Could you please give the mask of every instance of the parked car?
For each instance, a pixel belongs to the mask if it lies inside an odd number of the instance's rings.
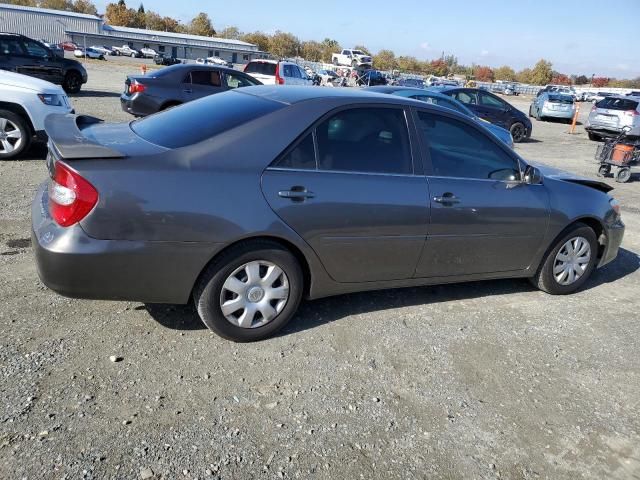
[[[601,182],[531,165],[471,119],[454,111],[395,96],[344,89],[260,86],[213,95],[130,123],[104,124],[79,116],[49,116],[45,125],[50,138],[49,180],[38,189],[32,207],[32,241],[38,272],[45,285],[70,297],[179,304],[193,301],[204,324],[220,335],[239,342],[264,339],[283,327],[295,314],[302,297],[315,298],[357,291],[500,278],[530,278],[534,285],[551,294],[570,294],[583,286],[594,270],[615,259],[625,231],[617,202],[607,194],[612,188]]]
[[[40,40],[42,44],[50,50],[55,55],[62,58],[64,57],[64,49],[58,44],[53,43],[45,41],[46,40]]]
[[[378,93],[397,95],[406,98],[410,98],[446,108],[449,108],[473,119],[488,130],[511,148],[515,148],[511,133],[505,129],[480,118],[462,103],[448,96],[432,91],[417,88],[398,86],[380,86],[370,87],[365,90]]]
[[[312,80],[307,77],[305,70],[292,62],[263,59],[251,60],[244,68],[244,72],[250,75],[265,85],[312,85]]]
[[[204,59],[200,58],[196,60],[196,63],[201,64],[207,64],[224,66],[229,68],[233,68],[233,63],[227,61],[219,57],[213,56],[212,57],[208,57]]]
[[[322,70],[318,70],[317,74],[320,76],[321,80],[321,85],[332,85],[332,84],[338,77],[336,73],[334,71],[321,69]]]
[[[366,70],[363,74],[357,77],[357,84],[361,86],[367,86],[386,85],[387,81],[386,77],[379,71],[375,70]]]
[[[79,92],[83,84],[87,82],[88,76],[86,71],[82,64],[75,60],[62,58],[56,55],[40,42],[19,34],[0,33],[0,69],[36,77],[62,86],[67,93],[75,93]]]
[[[590,140],[598,141],[605,137],[610,137],[619,135],[625,127],[629,128],[627,135],[629,137],[640,137],[640,98],[617,95],[615,96],[609,96],[597,102],[593,107],[588,117],[585,127]]]
[[[153,59],[158,54],[154,49],[147,47],[143,47],[145,48],[140,49],[140,56],[143,58],[148,58]]]
[[[520,93],[517,92],[516,85],[512,83],[500,83],[502,84],[497,84],[493,89],[493,91],[504,95],[510,96],[512,95],[516,96]]]
[[[635,96],[640,97],[640,90],[635,90],[626,94],[626,96]]]
[[[55,113],[65,114],[74,112],[67,96],[61,87],[45,81],[13,72],[0,71],[0,160],[14,159],[28,148],[33,139],[45,140],[44,121],[49,114]]]
[[[182,63],[181,60],[171,56],[163,54],[159,54],[154,57],[154,63],[157,65],[163,65],[167,66],[174,65]]]
[[[337,66],[348,66],[356,68],[359,67],[371,67],[373,62],[371,56],[360,50],[352,49],[344,49],[339,53],[332,53],[332,63]]]
[[[600,92],[596,92],[591,98],[591,102],[595,104],[596,103],[608,97],[612,96],[616,96],[616,94],[610,92],[602,91]]]
[[[532,102],[529,108],[529,117],[534,117],[539,121],[550,118],[556,118],[568,120],[570,122],[573,118],[576,111],[576,107],[573,96],[553,91],[548,91],[535,98]]]
[[[121,97],[121,104],[122,110],[135,116],[141,117],[207,96],[242,87],[261,85],[259,81],[247,74],[229,68],[206,65],[182,64],[163,68],[145,75],[136,75],[128,76],[125,82],[125,90]]]
[[[456,99],[464,104],[479,117],[508,130],[511,132],[514,142],[518,143],[530,138],[532,131],[532,124],[528,116],[493,93],[481,89],[465,88],[443,88],[437,91]]]
[[[134,58],[138,58],[142,56],[142,55],[139,51],[134,49],[127,45],[123,45],[122,47],[112,47],[112,49],[116,55],[124,56],[128,56]]]
[[[410,78],[402,78],[404,79],[400,79],[395,82],[397,86],[408,87],[418,88],[423,89],[426,87],[424,80],[420,79]]]
[[[71,52],[75,51],[78,47],[78,45],[73,42],[62,42],[60,45],[61,48],[65,51],[71,51]]]
[[[113,50],[109,47],[105,46],[91,46],[90,48],[95,51],[99,52],[105,56],[109,56],[114,54]]]
[[[105,60],[104,54],[89,47],[85,50],[81,47],[80,47],[74,51],[74,56],[78,58],[88,58],[92,59]]]

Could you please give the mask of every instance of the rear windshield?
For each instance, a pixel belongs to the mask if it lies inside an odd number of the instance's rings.
[[[283,107],[282,104],[251,95],[235,92],[226,92],[209,96],[159,113],[131,123],[132,130],[139,136],[148,142],[168,148],[178,148],[198,143],[230,129],[268,114]]]
[[[549,101],[552,103],[559,103],[572,104],[575,102],[574,101],[573,97],[566,95],[549,95]]]
[[[246,67],[244,71],[247,73],[260,74],[264,75],[275,76],[276,72],[276,64],[272,63],[262,62],[250,62]]]
[[[597,108],[603,108],[615,110],[633,110],[637,109],[639,101],[625,98],[608,97],[604,99],[599,101],[596,105]]]

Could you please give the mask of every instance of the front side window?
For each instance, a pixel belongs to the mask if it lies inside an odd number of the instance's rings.
[[[470,92],[463,91],[459,92],[455,92],[453,96],[459,101],[465,104],[477,105],[478,103],[477,96],[476,92]]]
[[[291,65],[284,65],[283,72],[284,70],[284,76],[287,77],[294,77],[294,75],[293,70]]]
[[[320,124],[316,129],[318,152],[318,169],[323,170],[375,173],[413,174],[413,167],[407,125],[403,109],[391,108],[358,108],[339,112]]]
[[[24,50],[20,42],[16,39],[0,39],[0,54],[5,55],[25,55]]]
[[[515,181],[520,180],[520,172],[518,162],[510,156],[486,135],[477,129],[460,121],[445,116],[423,111],[418,111],[418,128],[425,141],[429,151],[434,176],[506,181]]]
[[[235,88],[251,86],[256,85],[260,85],[256,82],[252,81],[248,78],[240,75],[226,73],[225,75],[228,88]]]
[[[505,104],[499,99],[491,95],[484,93],[480,93],[480,103],[484,106],[501,109],[505,109]]]
[[[27,52],[27,55],[36,57],[40,57],[40,58],[48,56],[48,52],[43,46],[38,43],[31,41],[24,41],[24,46]]]

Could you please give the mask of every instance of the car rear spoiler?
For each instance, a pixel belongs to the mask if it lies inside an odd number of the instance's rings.
[[[103,122],[99,118],[82,115],[66,114],[51,114],[45,118],[45,131],[49,138],[49,143],[61,159],[109,158],[124,158],[125,154],[90,140],[82,132],[82,128],[94,124]]]

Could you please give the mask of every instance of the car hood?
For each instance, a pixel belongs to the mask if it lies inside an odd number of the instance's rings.
[[[529,164],[536,167],[544,177],[579,184],[590,187],[603,192],[607,193],[613,190],[613,187],[604,182],[579,176],[565,171],[544,165],[537,164],[533,162],[529,162]]]
[[[61,87],[40,79],[34,77],[23,75],[18,73],[0,70],[0,89],[2,85],[31,90],[38,93],[55,94],[63,95],[64,93]]]

